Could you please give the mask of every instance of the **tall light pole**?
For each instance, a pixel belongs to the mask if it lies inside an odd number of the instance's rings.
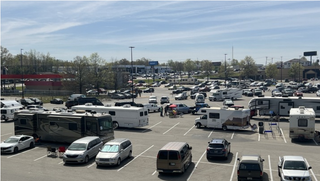
[[[281,83],[282,81],[282,68],[283,64],[282,59],[282,55],[281,57],[281,66],[280,64],[281,68]]]
[[[136,47],[131,46],[129,47],[131,50],[131,75],[130,73],[131,77],[131,86],[132,98],[132,102],[134,102],[133,89],[133,60],[132,49]]]
[[[301,82],[300,79],[300,70],[301,62],[300,64],[301,56],[300,54],[299,56],[299,70],[298,68],[299,74],[299,84]]]
[[[21,60],[21,70],[22,84],[22,94],[21,95],[23,99],[24,97],[24,82],[23,71],[22,58],[23,58],[22,55],[22,50],[24,49],[21,49],[20,62]]]
[[[227,68],[226,61],[226,55],[228,54],[224,54],[225,56],[225,87],[227,87],[226,83],[227,77],[227,71],[226,66]]]

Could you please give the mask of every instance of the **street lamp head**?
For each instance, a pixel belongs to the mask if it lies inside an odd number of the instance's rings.
[[[131,48],[131,49],[136,47],[133,46],[128,47]]]

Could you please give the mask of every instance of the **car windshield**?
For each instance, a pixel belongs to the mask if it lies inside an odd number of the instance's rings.
[[[68,148],[68,150],[77,151],[81,151],[86,150],[86,144],[84,143],[72,143]]]
[[[285,161],[283,169],[292,170],[307,170],[307,167],[304,161]]]
[[[19,139],[15,138],[10,138],[6,140],[5,139],[4,143],[16,143],[20,140]]]
[[[106,146],[105,144],[101,150],[101,152],[114,153],[118,152],[119,148],[119,145],[115,145],[107,144]]]

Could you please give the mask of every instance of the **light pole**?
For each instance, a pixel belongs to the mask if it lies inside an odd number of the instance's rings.
[[[224,54],[225,56],[225,87],[227,87],[226,83],[227,77],[227,71],[226,66],[227,68],[226,63],[226,55],[228,54]]]
[[[301,56],[300,54],[299,56],[299,70],[298,68],[299,74],[299,84],[301,82],[300,79],[300,70],[301,62],[300,64]]]
[[[21,95],[23,100],[24,96],[24,84],[23,71],[22,58],[22,50],[24,49],[21,49],[20,62],[21,60],[21,73],[22,77],[21,75],[22,79],[22,94]]]
[[[131,46],[129,47],[131,50],[131,86],[132,98],[132,102],[134,102],[133,89],[133,74],[132,76],[133,70],[133,60],[132,49],[136,47]]]
[[[282,68],[283,64],[282,59],[282,55],[281,57],[281,66],[280,64],[281,68],[281,83],[282,81]]]

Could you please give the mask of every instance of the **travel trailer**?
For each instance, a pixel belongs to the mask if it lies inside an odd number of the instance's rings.
[[[230,129],[237,130],[246,129],[250,127],[250,110],[248,109],[243,109],[243,106],[239,107],[240,106],[236,107],[218,107],[202,108],[197,112],[201,112],[198,114],[203,114],[200,118],[196,118],[195,121],[195,126],[198,128],[202,127],[215,128],[219,128],[225,130]]]
[[[94,114],[82,112],[65,112],[43,111],[32,111],[22,110],[15,112],[14,118],[14,125],[15,135],[32,135],[35,139],[39,138],[44,141],[58,142],[71,143],[76,140],[83,137],[88,136],[99,136],[104,143],[114,138],[114,133],[112,125],[112,117],[108,114]]]
[[[211,101],[222,101],[226,98],[234,100],[240,98],[242,98],[242,90],[237,88],[226,88],[228,89],[212,90],[209,92],[213,94],[209,97],[210,102]]]
[[[291,107],[292,108],[298,108],[301,106],[308,106],[308,108],[312,108],[315,112],[315,117],[320,117],[320,98],[312,97],[258,97],[251,99],[248,104],[248,106],[251,111],[251,117],[254,116],[260,115],[261,116],[270,116],[270,111],[272,111],[274,116],[276,115],[284,117],[289,117]]]
[[[289,128],[290,132],[289,133],[289,137],[292,139],[313,139],[315,135],[315,113],[313,109],[311,108],[306,108],[303,106],[298,107],[300,108],[291,108],[290,111],[289,124]]]
[[[84,105],[73,106],[71,110],[84,110],[88,112],[106,113],[111,115],[114,129],[118,128],[119,127],[128,127],[126,128],[141,127],[146,126],[149,124],[148,113],[148,108],[144,107],[136,107],[128,105],[120,106],[113,106],[109,105],[103,106],[97,106],[90,104],[92,103],[88,103]]]
[[[176,79],[169,79],[168,82],[171,83],[177,84],[175,83],[184,84],[192,84],[194,85],[199,83],[199,81],[195,78],[178,78]]]
[[[24,108],[24,106],[16,101],[14,100],[2,100],[1,103],[1,120],[9,121],[10,120],[14,118],[14,112],[15,112]]]

